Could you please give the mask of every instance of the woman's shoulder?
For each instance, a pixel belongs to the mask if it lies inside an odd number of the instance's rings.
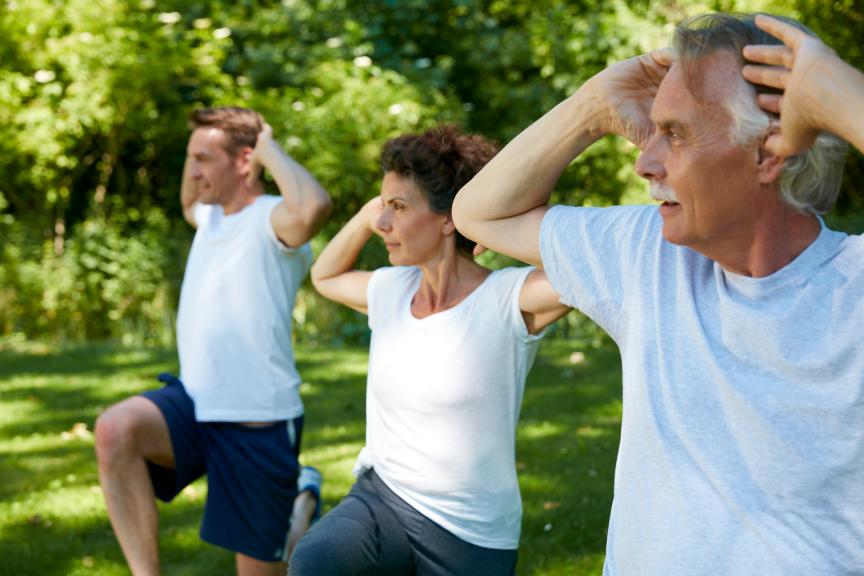
[[[404,289],[412,286],[416,283],[422,273],[419,268],[411,266],[386,266],[374,270],[370,284],[370,288],[377,290],[395,290]]]
[[[511,266],[492,271],[486,283],[495,286],[511,286],[523,283],[525,278],[536,269],[532,266]]]

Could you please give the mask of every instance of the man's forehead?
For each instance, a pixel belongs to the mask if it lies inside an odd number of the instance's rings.
[[[687,104],[695,101],[685,84],[683,74],[680,65],[672,64],[659,87],[651,108],[651,117],[654,122],[659,125],[667,124],[673,121],[680,121],[682,112],[687,108]]]
[[[660,86],[659,90],[663,90],[664,85],[674,86],[676,90],[685,90],[689,96],[698,102],[705,104],[711,104],[725,101],[728,96],[733,93],[738,83],[742,82],[741,71],[741,60],[737,55],[725,50],[720,50],[711,54],[692,60],[682,61],[677,59],[671,66]]]
[[[190,137],[187,147],[188,152],[207,153],[213,154],[218,150],[224,150],[224,146],[227,136],[224,131],[218,128],[210,126],[202,126],[194,129]]]

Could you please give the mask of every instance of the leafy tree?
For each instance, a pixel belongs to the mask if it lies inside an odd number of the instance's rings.
[[[645,0],[371,0],[361,3],[344,0],[183,0],[0,0],[0,176],[0,233],[6,241],[0,249],[0,332],[69,338],[170,339],[183,263],[191,232],[182,220],[177,199],[187,137],[185,117],[196,106],[243,105],[262,110],[287,150],[310,169],[333,194],[336,209],[316,245],[328,239],[379,188],[378,150],[389,137],[452,120],[504,143],[610,63],[665,44],[670,40],[672,24],[691,14],[711,10],[767,10],[799,16],[855,65],[864,67],[860,38],[864,28],[864,16],[854,0],[826,3],[813,0],[679,0],[659,4]],[[637,150],[620,138],[606,138],[577,160],[558,185],[553,201],[592,205],[646,201],[645,186],[631,169]],[[362,338],[366,331],[364,319],[319,300],[309,288],[302,291],[296,313],[301,337],[335,340]],[[834,222],[856,232],[864,228],[861,154],[850,154],[847,179]],[[385,262],[384,252],[373,244],[361,258],[370,267]],[[593,333],[582,320],[571,318],[563,333]],[[487,263],[500,264],[502,259],[487,255]]]

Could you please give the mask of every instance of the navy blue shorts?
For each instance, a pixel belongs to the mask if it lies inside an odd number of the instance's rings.
[[[304,417],[274,423],[268,426],[252,427],[234,423],[196,421],[193,402],[180,380],[169,374],[161,374],[158,379],[166,384],[163,388],[141,394],[156,404],[167,421],[174,453],[176,469],[172,470],[147,462],[156,497],[168,503],[185,487],[204,474],[208,475],[208,494],[200,534],[204,541],[268,562],[284,561],[285,544],[294,500],[298,492],[297,481],[300,469],[298,461]]]

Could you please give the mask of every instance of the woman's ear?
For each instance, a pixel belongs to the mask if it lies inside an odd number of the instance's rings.
[[[448,236],[453,234],[457,231],[451,215],[449,214],[444,215],[445,219],[443,225],[442,231],[445,236]]]

